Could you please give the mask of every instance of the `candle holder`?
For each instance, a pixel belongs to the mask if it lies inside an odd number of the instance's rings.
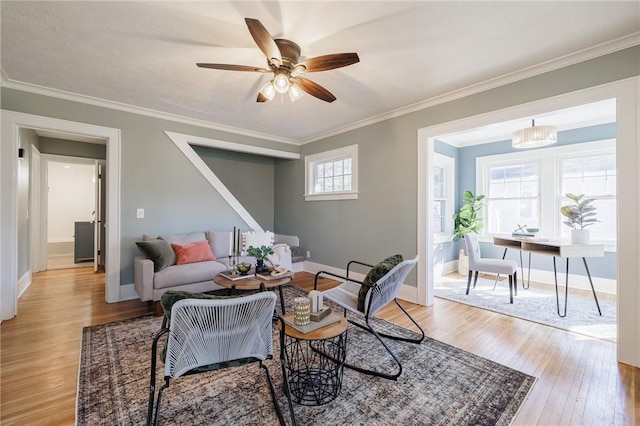
[[[309,299],[305,297],[295,297],[294,300],[294,324],[301,326],[308,325],[310,322],[311,304]]]

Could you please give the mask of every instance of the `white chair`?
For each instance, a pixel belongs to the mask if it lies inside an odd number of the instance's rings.
[[[154,338],[152,348],[151,373],[147,419],[147,425],[158,423],[162,395],[164,390],[169,387],[170,379],[174,379],[187,375],[243,365],[257,361],[266,373],[274,406],[281,425],[285,424],[276,396],[270,373],[262,361],[272,358],[273,353],[272,336],[272,318],[277,296],[271,292],[262,292],[244,297],[207,299],[185,298],[174,303],[170,310],[169,328],[165,328],[167,315],[162,329]],[[168,333],[165,351],[164,383],[155,399],[155,388],[157,349],[159,338]],[[177,296],[165,292],[163,299]],[[207,297],[200,295],[191,295],[195,297]]]
[[[475,289],[479,272],[509,275],[510,303],[513,303],[514,292],[517,297],[517,262],[510,260],[481,258],[479,245],[476,234],[470,233],[466,233],[464,239],[468,258],[469,268],[466,294],[469,294],[472,275],[475,271],[473,286]]]
[[[394,266],[385,274],[372,282],[372,286],[367,290],[363,305],[360,310],[358,304],[359,294],[364,283],[348,277],[351,264],[358,264],[372,268],[365,281],[374,270],[384,263],[384,261],[375,266],[357,261],[351,261],[347,264],[346,277],[323,271],[318,272],[315,277],[314,289],[317,289],[318,278],[322,275],[327,275],[345,280],[342,284],[329,290],[323,292],[323,297],[334,302],[344,308],[344,316],[349,311],[359,316],[364,316],[365,325],[349,320],[352,324],[370,332],[379,340],[398,366],[398,370],[393,373],[385,373],[345,363],[345,367],[370,375],[396,380],[402,374],[402,363],[381,337],[413,343],[421,343],[424,338],[424,331],[405,309],[398,303],[397,296],[407,276],[418,261],[418,255],[414,259],[402,261]],[[421,337],[416,339],[379,333],[375,330],[370,322],[370,318],[393,300],[396,304],[420,331]]]

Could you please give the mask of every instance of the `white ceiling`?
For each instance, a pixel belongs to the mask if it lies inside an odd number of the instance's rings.
[[[113,1],[43,2],[1,0],[0,4],[1,22],[1,60],[3,85],[43,92],[52,89],[68,97],[74,94],[92,98],[94,102],[111,101],[124,108],[137,107],[203,122],[210,126],[292,143],[302,143],[364,123],[406,112],[455,94],[551,69],[557,64],[587,58],[595,45],[601,53],[640,43],[640,1],[433,2],[429,1],[320,2],[300,1],[257,2],[235,1],[194,2],[176,1],[163,2]],[[259,19],[274,37],[290,38],[301,46],[303,58],[343,52],[358,52],[361,62],[344,68],[304,75],[330,90],[339,99],[330,104],[307,95],[293,105],[288,99],[256,104],[256,94],[270,74],[225,71],[196,68],[196,61],[265,66],[265,58],[255,44],[244,23],[245,16]]]

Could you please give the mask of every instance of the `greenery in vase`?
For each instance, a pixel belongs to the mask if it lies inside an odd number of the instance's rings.
[[[257,261],[262,261],[267,260],[268,256],[274,254],[273,248],[262,245],[264,246],[262,246],[258,248],[251,246],[247,249],[247,253],[251,256],[255,257]]]
[[[483,201],[485,197],[484,195],[474,195],[471,191],[467,190],[463,194],[464,205],[454,214],[454,241],[464,237],[464,234],[471,232],[479,233],[483,226],[483,218],[479,215],[485,203]]]
[[[595,200],[592,198],[583,198],[585,194],[575,195],[571,193],[566,193],[565,196],[574,202],[572,205],[565,205],[560,208],[561,214],[568,219],[562,222],[573,229],[583,229],[599,221],[594,217],[597,216],[595,212],[596,208],[590,204]]]

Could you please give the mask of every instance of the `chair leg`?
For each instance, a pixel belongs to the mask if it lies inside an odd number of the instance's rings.
[[[354,365],[345,363],[344,367],[360,372],[364,374],[380,377],[392,380],[396,380],[401,375],[402,371],[402,365],[401,363],[395,354],[390,348],[382,339],[380,335],[376,332],[370,324],[368,318],[366,318],[366,327],[361,324],[350,321],[350,323],[363,329],[367,330],[375,336],[378,341],[382,344],[385,349],[392,357],[398,367],[398,371],[393,374],[389,374],[367,369],[362,367],[354,366]]]
[[[260,367],[264,370],[267,377],[269,388],[276,413],[278,417],[281,426],[286,426],[286,422],[284,420],[282,412],[278,403],[275,390],[271,376],[267,366],[260,362]],[[293,424],[295,425],[295,419],[292,417]],[[288,398],[291,397],[287,394]]]
[[[288,405],[293,426],[297,426],[293,404],[292,402],[287,373],[286,359],[285,342],[285,336],[284,332],[285,328],[285,324],[283,318],[279,316],[280,326],[280,363],[282,372],[283,386],[285,395],[288,401]]]
[[[510,299],[510,303],[513,304],[513,275],[509,275],[509,283]]]
[[[473,272],[474,271],[469,270],[468,274],[468,278],[467,285],[466,295],[468,295],[470,290],[470,285]]]
[[[513,274],[514,295],[517,296],[517,269],[516,269]]]
[[[475,271],[473,287],[475,290],[477,282],[478,279],[479,271]]]
[[[400,336],[390,335],[382,333],[377,333],[382,337],[388,338],[393,340],[419,344],[424,340],[425,335],[424,331],[420,326],[405,309],[398,301],[396,297],[394,300],[396,304],[411,321],[418,329],[421,333],[421,337],[417,339],[405,338]]]
[[[157,333],[152,342],[152,347],[150,377],[149,395],[149,399],[147,413],[147,426],[150,426],[153,418],[155,397],[156,377],[157,353],[157,348],[159,339],[165,334],[169,332],[169,329],[163,328]],[[167,382],[166,386],[168,386],[168,378]]]
[[[159,415],[161,400],[163,392],[169,385],[169,377],[165,377],[165,383],[159,390],[155,408],[155,411],[153,425],[156,426],[159,424]]]

